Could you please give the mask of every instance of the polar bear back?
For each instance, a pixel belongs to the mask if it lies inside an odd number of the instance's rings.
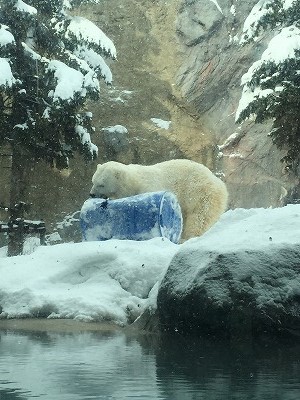
[[[142,166],[134,164],[128,165],[128,170],[131,170],[134,176],[137,172],[141,193],[149,191],[164,190],[168,190],[174,192],[183,208],[188,207],[190,210],[192,206],[199,208],[199,201],[209,202],[216,197],[216,201],[220,197],[220,206],[224,211],[227,206],[227,198],[228,200],[227,190],[223,181],[215,176],[207,167],[199,163],[189,160],[178,159],[167,161],[150,166]]]
[[[93,185],[91,192],[92,196],[102,197],[119,198],[126,197],[142,193],[158,191],[164,190],[173,192],[176,196],[182,209],[183,219],[183,232],[182,236],[184,240],[194,236],[198,236],[205,232],[211,225],[217,221],[222,213],[226,210],[228,195],[226,187],[223,181],[215,176],[206,166],[190,160],[178,159],[164,162],[148,166],[144,166],[136,164],[131,164],[127,165],[112,161],[99,165],[92,179]]]

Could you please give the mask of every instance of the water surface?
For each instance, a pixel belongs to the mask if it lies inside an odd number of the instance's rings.
[[[284,343],[269,342],[258,344],[248,342],[243,343],[187,338],[181,336],[158,338],[150,336],[139,336],[127,335],[123,332],[71,332],[16,331],[0,330],[0,400],[23,400],[27,399],[62,400],[104,399],[109,400],[140,399],[201,400],[235,399],[242,400],[300,400],[300,345],[292,342]]]

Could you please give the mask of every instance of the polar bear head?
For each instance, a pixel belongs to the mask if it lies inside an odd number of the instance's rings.
[[[112,161],[102,164],[98,164],[97,168],[92,178],[92,183],[93,185],[90,192],[90,197],[108,198],[115,199],[119,198],[126,197],[132,194],[132,188],[130,184],[130,179],[127,173],[126,166],[124,164]]]

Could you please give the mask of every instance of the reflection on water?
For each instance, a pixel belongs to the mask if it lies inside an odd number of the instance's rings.
[[[10,332],[0,331],[0,400],[24,400],[34,398],[49,400],[113,399],[118,400],[129,399],[216,400],[220,399],[257,400],[300,400],[300,344],[242,344],[177,337],[166,337],[155,340],[148,336],[127,336],[121,332],[111,333],[102,333],[94,332],[78,333]]]

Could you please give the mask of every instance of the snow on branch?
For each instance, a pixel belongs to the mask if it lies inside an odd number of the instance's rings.
[[[63,0],[63,8],[66,9],[71,9],[72,7],[72,6],[69,0]]]
[[[79,68],[82,73],[87,73],[91,71],[91,69],[89,65],[83,58],[83,57],[78,56],[78,52],[76,55],[75,53],[68,50],[64,50],[64,55],[66,56],[68,65],[77,69]]]
[[[9,62],[4,58],[0,58],[0,72],[1,70],[0,79],[0,87],[5,87],[5,88],[9,87],[10,88],[15,84],[16,80],[13,75],[11,69]]]
[[[294,6],[297,0],[284,0],[283,3],[283,8],[284,10],[288,10],[290,8]]]
[[[295,26],[296,25],[292,25],[282,29],[280,33],[275,36],[271,39],[267,48],[262,55],[261,60],[263,62],[270,61],[274,62],[278,64],[289,58],[295,58],[295,50],[300,50],[300,29]]]
[[[250,13],[246,19],[244,23],[243,32],[240,42],[240,44],[245,44],[249,39],[258,40],[254,37],[257,33],[258,27],[261,19],[272,12],[270,5],[272,5],[273,0],[260,0],[252,9]]]
[[[63,0],[62,5],[64,10],[65,9],[71,9],[81,5],[85,3],[91,3],[98,4],[99,2],[99,0]]]
[[[8,45],[9,44],[13,44],[15,43],[15,39],[12,33],[7,30],[9,28],[5,25],[1,25],[0,30],[0,47],[4,47]]]
[[[300,29],[295,26],[288,26],[290,27],[283,28],[281,32],[277,35],[272,38],[269,43],[267,49],[263,53],[260,60],[254,62],[247,72],[242,76],[241,80],[241,84],[244,85],[251,81],[256,71],[258,71],[262,66],[264,64],[268,62],[272,62],[276,64],[279,64],[283,62],[287,59],[295,58],[295,51],[300,49]]]
[[[90,93],[99,93],[100,91],[100,87],[99,82],[95,73],[92,69],[91,71],[84,75],[83,87],[90,91]]]
[[[78,48],[72,53],[76,55],[80,58],[80,59],[85,60],[90,67],[97,72],[99,71],[100,74],[104,79],[107,84],[111,84],[112,82],[112,75],[111,71],[109,67],[104,60],[102,56],[97,53],[93,50],[87,48],[83,46],[78,46]]]
[[[87,129],[81,125],[76,125],[75,127],[75,131],[78,135],[82,144],[88,146],[89,150],[91,154],[98,154],[98,147],[94,144],[91,142],[91,138],[89,133]]]
[[[41,60],[42,58],[39,54],[29,47],[26,43],[22,42],[21,44],[24,50],[24,53],[28,55],[31,58],[35,60]]]
[[[96,77],[96,76],[100,76],[104,78],[105,82],[108,84],[112,84],[112,73],[110,69],[102,57],[93,50],[87,48],[83,46],[78,46],[73,52],[65,50],[64,54],[66,55],[68,59],[71,63],[71,67],[75,63],[76,67],[78,67],[83,73],[87,73],[92,74]]]
[[[296,51],[300,49],[300,29],[293,25],[288,27],[283,28],[280,33],[271,39],[267,48],[263,53],[261,59],[253,63],[247,72],[241,77],[241,85],[244,86],[243,91],[236,114],[236,120],[238,120],[241,114],[248,106],[252,102],[257,99],[263,98],[281,91],[285,88],[278,86],[273,89],[268,88],[262,89],[259,85],[253,86],[253,79],[256,73],[267,63],[272,63],[278,66],[286,60],[296,58]],[[260,79],[261,83],[263,83],[264,79]]]
[[[64,100],[69,100],[73,99],[76,94],[82,95],[83,86],[84,80],[84,76],[81,72],[69,67],[61,61],[55,60],[51,60],[45,72],[54,72],[54,76],[57,80],[56,86],[54,90],[49,93],[49,97],[53,97],[53,101]]]
[[[70,102],[76,98],[76,96],[85,97],[88,89],[91,92],[97,93],[100,91],[100,87],[99,82],[94,71],[90,70],[89,72],[84,75],[79,71],[75,69],[68,66],[62,62],[57,60],[53,60],[48,63],[48,65],[45,72],[53,72],[56,79],[56,85],[54,90],[50,91],[48,95],[56,102],[61,100]]]
[[[27,4],[21,0],[18,0],[14,6],[17,10],[17,11],[21,11],[20,12],[34,15],[37,14],[37,10],[36,8],[31,6]]]
[[[93,23],[85,18],[76,16],[70,19],[69,23],[65,32],[65,36],[67,39],[71,39],[75,37],[76,41],[78,42],[82,41],[100,48],[106,53],[111,55],[112,58],[116,58],[116,50],[114,45],[112,41],[106,36],[104,32]],[[60,32],[62,28],[56,25],[56,29]]]
[[[293,20],[297,19],[296,14],[298,13],[299,5],[297,4],[299,0],[259,0],[255,6],[252,9],[250,13],[244,22],[243,31],[240,41],[240,44],[245,44],[251,40],[258,41],[258,34],[260,29],[264,29],[267,24],[273,29],[278,27],[285,21],[294,16]]]

